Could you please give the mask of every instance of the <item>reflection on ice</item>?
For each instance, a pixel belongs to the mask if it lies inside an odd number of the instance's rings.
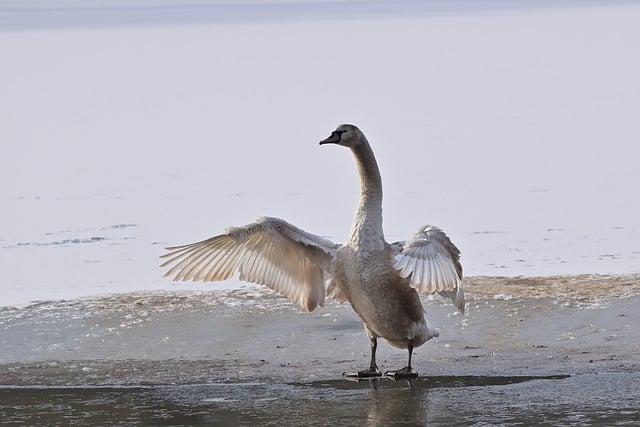
[[[0,387],[0,415],[8,423],[49,424],[81,422],[85,424],[120,423],[211,425],[264,425],[272,423],[282,425],[374,425],[400,423],[414,425],[443,424],[487,424],[491,425],[572,424],[577,420],[590,424],[635,424],[640,418],[637,405],[639,374],[604,373],[597,375],[530,377],[440,377],[432,381],[419,379],[410,384],[379,381],[355,383],[343,380],[314,383],[278,383],[258,382],[144,387]],[[595,387],[607,394],[607,404],[597,395],[585,393]]]

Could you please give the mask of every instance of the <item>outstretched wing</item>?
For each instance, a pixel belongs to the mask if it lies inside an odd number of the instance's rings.
[[[319,305],[323,305],[325,297],[325,285],[330,273],[330,267],[337,245],[323,238],[304,231],[280,219],[264,217],[252,223],[242,227],[227,229],[225,233],[203,241],[187,245],[167,248],[170,252],[161,256],[168,259],[160,267],[172,266],[163,276],[174,276],[173,280],[218,281],[228,279],[238,272],[240,280],[267,286],[282,294],[308,311],[312,311]]]
[[[465,301],[462,283],[462,267],[459,261],[460,252],[443,231],[435,226],[423,226],[408,242],[397,242],[392,244],[392,248],[396,250],[394,267],[403,278],[409,278],[410,285],[422,293],[433,293],[437,292],[449,296],[460,311],[464,313]]]

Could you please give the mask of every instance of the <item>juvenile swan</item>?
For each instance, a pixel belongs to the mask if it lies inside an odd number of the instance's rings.
[[[350,148],[355,157],[360,179],[360,197],[347,243],[337,244],[297,228],[281,219],[265,217],[243,227],[226,229],[226,233],[197,243],[169,248],[163,258],[169,258],[161,267],[173,265],[164,276],[174,276],[173,280],[216,281],[228,279],[238,272],[240,280],[264,285],[284,295],[307,311],[323,305],[326,296],[341,302],[348,301],[362,321],[370,341],[371,353],[369,369],[343,375],[357,377],[381,377],[376,361],[377,338],[382,338],[395,347],[408,349],[407,367],[384,374],[396,378],[410,378],[419,375],[411,367],[412,350],[439,334],[426,320],[418,293],[439,293],[450,297],[460,311],[464,312],[465,302],[459,251],[442,230],[433,226],[422,226],[409,241],[390,243],[385,242],[382,225],[382,182],[374,154],[364,134],[354,125],[342,124],[319,144],[335,144]]]

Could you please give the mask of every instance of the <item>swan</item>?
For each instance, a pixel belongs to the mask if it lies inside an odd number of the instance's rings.
[[[355,125],[341,124],[319,145],[334,144],[349,148],[355,157],[360,180],[360,196],[348,239],[345,243],[337,244],[319,236],[304,231],[279,218],[263,217],[245,226],[228,228],[225,233],[196,243],[166,248],[169,252],[161,256],[168,259],[160,267],[171,267],[164,276],[173,276],[173,281],[221,281],[238,274],[240,280],[267,286],[290,299],[309,312],[323,305],[326,297],[342,302],[348,301],[362,321],[370,342],[370,363],[367,369],[342,374],[351,377],[365,378],[383,376],[376,363],[377,338],[382,338],[391,345],[408,351],[408,362],[405,368],[384,372],[392,378],[414,378],[419,375],[412,367],[412,350],[438,335],[438,331],[426,320],[419,293],[439,293],[452,299],[459,311],[463,313],[465,306],[459,250],[439,227],[424,225],[407,241],[386,243],[382,226],[382,181],[373,150],[364,134]]]

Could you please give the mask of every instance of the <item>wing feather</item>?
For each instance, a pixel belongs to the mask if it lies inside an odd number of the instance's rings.
[[[403,257],[396,265],[396,269],[398,269],[401,277],[405,278],[409,276],[411,272],[411,266],[409,265],[412,260],[412,258],[408,257]]]
[[[430,283],[434,278],[433,272],[427,259],[423,261],[424,266],[424,270],[422,282],[425,283]]]
[[[413,273],[411,277],[411,281],[413,286],[419,286],[422,282],[424,263],[422,260],[416,259]]]
[[[216,268],[221,261],[229,252],[228,247],[218,251],[212,251],[211,256],[207,258],[199,275],[193,278],[193,280],[214,281],[214,277],[216,273]]]
[[[408,278],[411,286],[423,293],[433,293],[437,292],[449,296],[460,311],[464,313],[465,303],[462,279],[462,267],[460,263],[460,252],[443,231],[435,226],[423,226],[408,242],[397,242],[392,244],[393,248],[398,247],[402,249],[395,255],[394,267],[402,278]]]
[[[207,264],[206,260],[211,257],[212,253],[206,251],[206,248],[202,248],[200,249],[194,250],[192,254],[187,258],[183,258],[184,265],[182,269],[179,274],[179,276],[190,276],[191,274],[195,278],[199,277],[200,272],[205,268]]]
[[[441,282],[439,267],[439,266],[436,259],[435,258],[438,256],[429,259],[429,263],[431,268],[432,268],[434,275],[434,287],[435,291],[442,291],[443,289]]]
[[[167,259],[161,266],[170,267],[165,276],[173,276],[173,280],[193,280],[216,281],[228,279],[238,272],[241,280],[267,286],[282,294],[309,311],[324,303],[326,287],[330,274],[331,264],[338,245],[323,238],[304,231],[280,219],[265,217],[243,227],[230,228],[225,233],[197,243],[167,248],[169,252],[161,256]]]

